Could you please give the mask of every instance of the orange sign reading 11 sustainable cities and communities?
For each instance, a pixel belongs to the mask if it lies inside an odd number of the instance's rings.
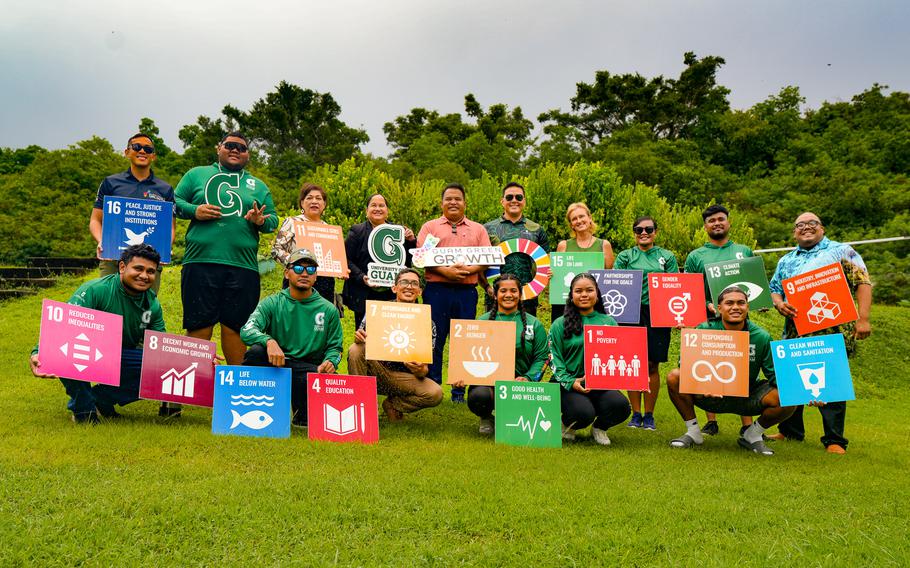
[[[334,277],[345,277],[348,273],[348,267],[344,242],[344,235],[342,227],[320,223],[306,222],[295,219],[293,224],[296,248],[305,248],[315,254],[318,266],[317,274],[321,276]]]
[[[496,380],[515,380],[515,358],[516,322],[478,320],[451,320],[450,335],[448,377],[450,383],[454,380],[463,380],[465,384],[493,386]]]
[[[393,302],[372,301],[368,300],[366,304],[366,334],[365,353],[368,360],[427,363],[433,363],[431,310],[430,305]]]
[[[684,329],[681,334],[680,381],[680,392],[692,394],[746,397],[749,393],[749,333],[745,331],[712,330],[704,329]]]
[[[796,308],[798,313],[793,321],[800,336],[857,320],[858,314],[842,267],[838,262],[782,281],[787,303]]]

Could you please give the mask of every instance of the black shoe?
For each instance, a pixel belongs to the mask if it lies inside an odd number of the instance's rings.
[[[114,420],[119,419],[123,417],[123,415],[117,412],[113,406],[109,407],[99,406],[96,405],[96,413],[101,417],[107,419]]]
[[[308,422],[304,419],[293,418],[291,423],[292,427],[299,428],[307,428],[308,426]]]
[[[178,403],[171,407],[171,403],[167,403],[165,402],[159,407],[158,416],[165,418],[176,418],[182,416],[182,407]]]
[[[701,434],[713,436],[719,434],[719,427],[717,421],[712,420],[707,422],[701,430]]]
[[[77,424],[98,425],[100,421],[96,412],[93,411],[89,413],[77,414],[74,413],[72,416],[72,421]]]
[[[741,426],[739,433],[740,436],[744,436],[743,435],[750,426],[748,425],[745,425]]]

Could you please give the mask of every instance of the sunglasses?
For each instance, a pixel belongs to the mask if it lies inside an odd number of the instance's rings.
[[[518,202],[522,202],[524,199],[524,195],[522,194],[508,194],[504,196],[504,198],[507,202],[509,202],[514,200]]]
[[[235,150],[241,153],[246,153],[248,150],[248,146],[242,143],[230,141],[222,144],[223,148],[229,151]]]
[[[155,147],[151,145],[147,145],[136,143],[129,144],[129,148],[136,152],[143,151],[148,154],[155,154]]]
[[[309,275],[313,275],[317,273],[318,268],[317,266],[309,265],[295,265],[290,268],[295,274],[299,275],[305,272]]]
[[[805,228],[815,228],[822,224],[816,220],[812,220],[808,221],[795,223],[795,230],[801,230]]]
[[[420,282],[411,280],[400,280],[397,284],[398,287],[406,289],[411,288],[420,288]]]
[[[640,235],[643,233],[651,234],[655,232],[655,227],[651,226],[639,227],[633,227],[633,231],[636,235]]]

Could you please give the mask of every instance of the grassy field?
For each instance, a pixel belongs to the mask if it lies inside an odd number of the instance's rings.
[[[767,459],[740,450],[736,445],[737,417],[721,416],[721,434],[693,451],[671,450],[666,442],[682,432],[682,423],[663,391],[657,407],[657,432],[612,429],[613,446],[600,448],[587,437],[558,451],[503,447],[477,435],[477,419],[463,406],[446,401],[397,425],[380,421],[381,441],[370,447],[311,442],[297,430],[288,441],[212,436],[209,409],[189,408],[182,418],[166,422],[156,416],[157,402],[140,401],[123,409],[124,420],[89,428],[71,424],[62,385],[30,376],[26,355],[37,339],[40,296],[0,305],[0,416],[0,565],[350,565],[697,566],[761,565],[910,566],[908,493],[910,403],[906,387],[910,309],[874,307],[874,332],[852,364],[858,399],[849,406],[847,434],[851,441],[847,456],[827,455],[818,441],[822,426],[817,411],[807,410],[807,442],[775,444],[777,455]],[[180,332],[179,269],[167,269],[162,294],[168,329]],[[64,301],[80,281],[69,277],[46,295]],[[766,313],[755,318],[779,335],[780,318]],[[277,289],[277,273],[264,279],[264,292]]]

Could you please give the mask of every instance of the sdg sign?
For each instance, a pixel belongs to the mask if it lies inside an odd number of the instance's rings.
[[[606,313],[614,318],[618,323],[631,324],[637,324],[640,320],[641,296],[643,272],[639,270],[604,270],[590,270],[597,283]]]
[[[602,252],[566,252],[562,253],[551,253],[550,257],[552,276],[550,283],[550,303],[557,305],[564,305],[567,300],[571,282],[577,274],[594,270],[602,270],[604,265],[604,256]]]
[[[794,323],[799,334],[804,335],[857,320],[858,316],[842,267],[839,263],[834,263],[801,275],[783,280],[782,285],[785,291],[786,301],[798,310]]]
[[[309,439],[343,442],[375,443],[379,438],[376,378],[372,377],[347,375],[310,373],[307,377],[307,387],[308,435]]]
[[[116,386],[120,385],[120,375],[122,340],[122,316],[65,303],[43,299],[38,352],[41,372],[76,380]]]
[[[130,246],[144,243],[153,247],[160,254],[163,265],[171,262],[171,237],[173,214],[173,206],[170,202],[119,197],[105,197],[103,205],[102,234],[102,258],[109,260],[119,260],[121,251]]]
[[[214,394],[212,421],[212,433],[259,437],[286,438],[290,436],[290,420],[291,370],[286,368],[264,367],[230,366],[216,366],[216,376]]]
[[[855,396],[843,335],[839,334],[825,335],[799,338],[772,342],[773,362],[782,406],[802,405],[814,401],[819,401],[827,403],[854,400]]]
[[[177,335],[146,330],[144,340],[140,387],[140,397],[144,399],[171,402],[206,407],[213,407],[214,376],[214,359],[216,352],[216,346],[214,342]]]
[[[497,381],[494,386],[495,396],[495,442],[502,444],[529,447],[562,447],[561,425],[560,386],[555,383],[542,383],[518,381]]]
[[[586,325],[584,331],[585,387],[592,389],[605,389],[643,391],[649,390],[647,356],[647,329],[642,327],[630,327]]]
[[[744,397],[749,395],[749,332],[705,329],[685,329],[681,335],[680,378],[680,392],[693,394]]]
[[[737,286],[747,294],[749,305],[752,310],[769,308],[773,306],[770,295],[769,285],[762,257],[750,257],[746,258],[726,261],[709,264],[704,268],[713,303],[717,306],[719,294],[725,289],[731,286]]]
[[[707,318],[705,302],[704,280],[701,273],[651,273],[649,277],[649,297],[651,324],[655,327],[676,327],[680,325],[692,327],[704,322]]]

